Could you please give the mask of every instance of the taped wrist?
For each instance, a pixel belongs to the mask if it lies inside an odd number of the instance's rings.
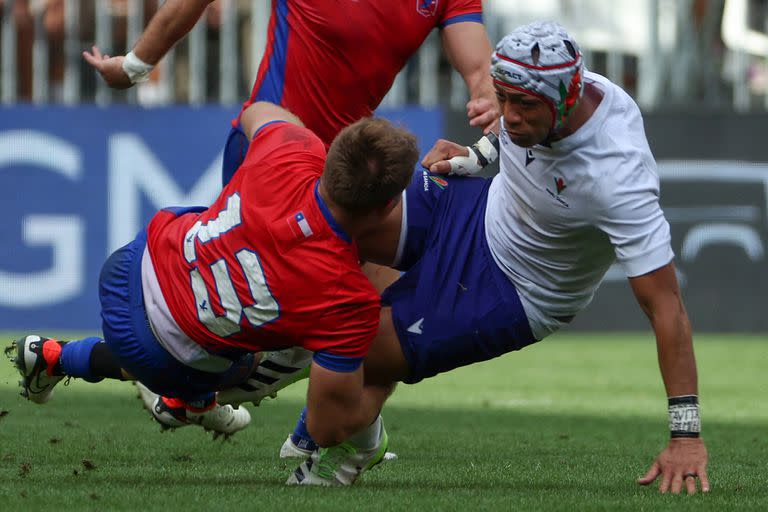
[[[478,140],[475,144],[467,147],[469,154],[467,157],[461,156],[454,157],[449,160],[451,167],[451,174],[464,175],[470,175],[479,172],[489,164],[493,162],[498,158],[499,144],[498,138],[494,133],[490,132]]]
[[[136,56],[134,52],[130,51],[125,57],[122,64],[123,70],[129,78],[132,84],[148,81],[150,73],[155,66],[146,63]]]
[[[700,435],[701,427],[699,405],[697,395],[684,395],[686,396],[668,397],[669,426],[671,438],[698,438]]]

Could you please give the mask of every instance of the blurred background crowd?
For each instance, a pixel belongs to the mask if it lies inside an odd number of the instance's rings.
[[[127,102],[149,105],[180,103],[236,103],[247,96],[263,49],[270,9],[269,0],[217,0],[209,6],[204,20],[153,73],[151,84],[126,93],[107,90],[80,58],[80,53],[95,43],[109,55],[126,53],[163,0],[0,0],[0,89],[3,103],[32,102],[36,103]],[[533,3],[514,0],[488,0],[484,2],[486,28],[493,43],[516,25],[543,18],[560,20],[581,43],[590,69],[606,75],[629,91],[645,111],[675,106],[700,109],[766,110],[768,100],[768,0],[613,0],[608,8],[602,0],[539,0]],[[407,104],[463,106],[466,96],[464,85],[445,60],[435,33],[400,75],[384,105],[393,106]]]

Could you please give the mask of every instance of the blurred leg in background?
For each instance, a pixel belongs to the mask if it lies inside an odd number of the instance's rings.
[[[10,6],[11,17],[16,33],[15,43],[16,49],[15,55],[16,61],[16,93],[19,101],[32,101],[32,82],[33,64],[32,57],[34,34],[34,23],[29,0],[0,0],[0,28],[4,25],[7,7]]]

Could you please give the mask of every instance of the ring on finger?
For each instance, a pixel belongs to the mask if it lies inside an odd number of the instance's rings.
[[[684,479],[691,477],[695,479],[697,476],[697,474],[693,473],[688,473],[684,474]]]

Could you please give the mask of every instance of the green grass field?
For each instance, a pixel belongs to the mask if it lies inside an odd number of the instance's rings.
[[[9,362],[0,363],[0,409],[7,412],[0,420],[0,511],[64,510],[271,510],[683,510],[768,510],[768,340],[765,336],[699,335],[696,340],[704,434],[710,453],[711,494],[691,496],[659,495],[656,488],[641,488],[634,483],[667,442],[665,395],[658,372],[653,338],[641,335],[561,335],[516,353],[411,386],[400,386],[383,413],[397,461],[386,462],[363,476],[354,487],[345,489],[287,488],[282,484],[296,464],[281,461],[276,456],[300,409],[305,385],[297,385],[258,408],[251,408],[254,424],[227,442],[214,442],[201,429],[190,427],[163,435],[140,406],[132,386],[126,383],[90,384],[78,381],[60,387],[51,403],[39,407],[18,397],[17,376]]]

